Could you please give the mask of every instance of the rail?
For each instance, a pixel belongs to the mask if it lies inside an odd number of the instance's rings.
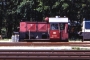
[[[0,42],[0,46],[90,46],[90,42]]]
[[[84,60],[89,59],[90,59],[90,51],[82,50],[81,51],[71,50],[67,51],[69,50],[54,51],[47,51],[49,50],[45,51],[47,50],[43,51],[29,51],[25,50],[27,51],[23,50],[13,51],[15,50],[12,51],[8,50],[6,51],[0,51],[0,59],[5,59],[5,60],[9,59],[7,60],[11,59],[22,60],[29,60],[27,59],[36,60],[42,60],[40,59],[47,60],[58,60],[63,59],[61,60],[74,59],[76,60],[79,59],[77,60],[82,59],[86,59]]]

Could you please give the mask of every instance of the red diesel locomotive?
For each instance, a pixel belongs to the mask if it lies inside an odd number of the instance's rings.
[[[64,17],[63,18],[61,17],[50,18],[52,17],[48,18],[45,19],[49,21],[47,22],[20,22],[20,26],[19,37],[19,41],[24,41],[22,40],[27,41],[39,41],[37,40],[42,41],[68,41],[68,18]]]

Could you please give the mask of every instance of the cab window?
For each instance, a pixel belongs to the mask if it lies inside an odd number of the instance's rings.
[[[61,23],[59,24],[60,30],[64,30],[65,28],[65,23]]]
[[[50,26],[51,30],[58,30],[58,24],[54,23],[50,24],[51,28]]]
[[[85,21],[85,29],[90,29],[90,21]]]

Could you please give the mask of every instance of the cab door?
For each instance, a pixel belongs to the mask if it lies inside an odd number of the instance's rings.
[[[50,23],[50,39],[52,40],[56,40],[60,39],[60,35],[59,24],[57,23]]]
[[[68,38],[68,24],[66,23],[59,23],[60,30],[60,34],[61,40],[67,40]]]

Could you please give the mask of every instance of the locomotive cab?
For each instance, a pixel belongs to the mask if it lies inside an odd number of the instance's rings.
[[[64,41],[68,41],[68,18],[64,17],[66,18],[60,18],[62,17],[58,18],[49,18],[50,28],[50,40],[55,40]]]
[[[59,25],[58,23],[50,23],[50,38],[51,40],[55,40],[56,38],[56,40],[60,39],[60,35],[59,32],[60,34]]]

